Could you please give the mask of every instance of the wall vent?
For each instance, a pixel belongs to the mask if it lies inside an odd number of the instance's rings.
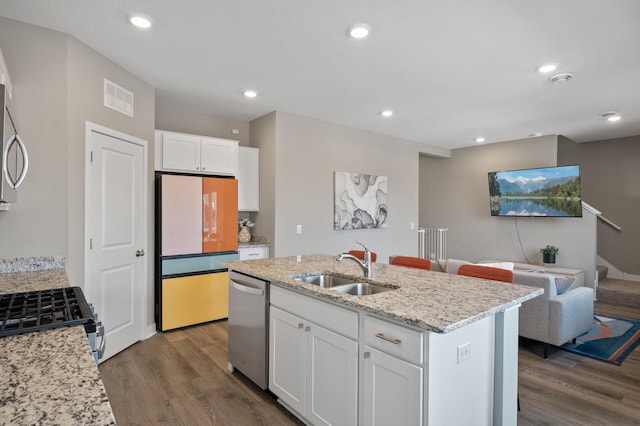
[[[107,79],[104,79],[104,106],[111,109],[115,110],[128,116],[133,118],[133,93],[114,83]]]

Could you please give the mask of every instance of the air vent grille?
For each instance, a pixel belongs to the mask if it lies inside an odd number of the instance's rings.
[[[133,118],[133,105],[134,97],[133,93],[114,83],[107,79],[104,79],[104,106],[119,112]]]

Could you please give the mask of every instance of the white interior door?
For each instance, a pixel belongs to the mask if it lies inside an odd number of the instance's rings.
[[[102,361],[142,339],[144,330],[146,281],[146,202],[147,198],[146,171],[146,142],[87,122],[86,142],[87,150],[85,205],[85,236],[87,243],[85,254],[85,291],[88,301],[94,305],[105,327],[106,339],[106,349]]]

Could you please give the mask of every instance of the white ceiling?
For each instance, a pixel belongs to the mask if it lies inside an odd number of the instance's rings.
[[[155,87],[158,102],[213,115],[248,121],[277,110],[450,149],[473,145],[475,137],[485,136],[488,143],[523,138],[533,134],[561,134],[579,142],[640,135],[640,0],[439,0],[136,0],[0,0],[0,15],[69,33]],[[574,72],[574,78],[566,84],[554,84],[536,68],[547,62],[559,63],[557,72]],[[348,38],[345,29],[357,21],[372,25],[372,35],[363,41]],[[133,11],[151,16],[155,26],[146,31],[131,27],[126,18]],[[600,114],[617,109],[624,119],[609,124]],[[250,100],[241,94],[248,88],[258,91],[258,97]],[[393,118],[382,118],[379,113],[386,108],[394,110]]]

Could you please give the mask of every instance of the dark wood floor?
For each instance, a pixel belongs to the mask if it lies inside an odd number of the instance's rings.
[[[131,347],[100,365],[101,375],[119,425],[145,425],[168,424],[191,425],[297,425],[302,424],[279,406],[270,393],[262,391],[240,374],[230,374],[227,370],[227,324],[225,320],[171,332],[160,333]],[[636,349],[619,367],[552,348],[547,359],[542,358],[542,346],[537,342],[523,341],[519,351],[519,391],[522,411],[518,415],[518,425],[640,425],[640,348]],[[603,315],[640,320],[640,309],[596,303],[596,312]]]

